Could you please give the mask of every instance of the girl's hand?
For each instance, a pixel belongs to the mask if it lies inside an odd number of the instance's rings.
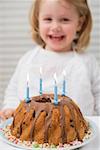
[[[0,111],[0,117],[3,121],[13,116],[15,109],[9,108],[8,109],[4,109]]]

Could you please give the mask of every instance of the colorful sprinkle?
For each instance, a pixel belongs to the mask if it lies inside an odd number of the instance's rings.
[[[38,148],[36,149],[41,148],[39,149],[44,148],[56,149],[55,148],[59,149],[63,149],[63,148],[67,150],[68,148],[69,150],[71,146],[74,146],[82,144],[83,143],[77,140],[74,141],[69,143],[70,144],[66,144],[62,145],[60,142],[58,146],[54,145],[55,144],[49,145],[48,143],[40,144],[36,143],[38,142],[32,141],[34,142],[27,141],[23,141],[23,142],[19,139],[18,139],[15,137],[11,135],[11,131],[9,126],[7,126],[7,127],[3,129],[1,128],[0,127],[0,131],[2,131],[5,137],[11,142],[20,146],[22,146],[27,147],[31,149]],[[83,139],[83,142],[90,138],[93,133],[92,134],[92,129],[90,128],[86,135]]]

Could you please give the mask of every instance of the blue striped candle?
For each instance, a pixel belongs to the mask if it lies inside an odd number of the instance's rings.
[[[27,74],[27,81],[26,94],[26,103],[30,102],[29,91],[29,74]]]
[[[42,76],[42,68],[40,66],[40,88],[39,92],[41,96],[43,94],[42,83],[43,83]]]

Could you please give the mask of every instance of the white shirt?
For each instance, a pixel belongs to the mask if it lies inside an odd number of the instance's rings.
[[[100,75],[99,68],[97,64],[96,60],[92,55],[85,53],[79,54],[76,52],[70,51],[72,52],[66,52],[58,53],[51,51],[45,50],[38,46],[37,45],[34,49],[28,52],[23,56],[19,62],[14,74],[11,80],[5,93],[4,107],[10,107],[15,108],[20,102],[20,100],[25,99],[26,95],[27,79],[27,72],[29,75],[29,81],[30,97],[35,95],[39,95],[39,89],[40,71],[40,67],[42,67],[43,93],[53,93],[54,91],[54,73],[56,72],[57,76],[57,80],[58,94],[62,94],[62,85],[64,77],[62,73],[64,69],[66,73],[65,81],[66,79],[66,95],[73,99],[78,105],[80,108],[83,114],[87,115],[91,115],[95,114],[96,111],[99,115],[100,113]]]

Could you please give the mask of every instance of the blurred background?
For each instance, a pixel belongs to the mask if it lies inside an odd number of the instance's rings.
[[[23,54],[27,51],[31,50],[34,46],[31,36],[31,30],[29,22],[29,13],[31,6],[31,5],[34,0],[0,0],[0,107],[1,105],[3,100],[4,94],[4,92],[11,77],[19,60]],[[89,47],[88,48],[89,52],[94,54],[100,66],[100,63],[100,18],[100,1],[98,0],[88,0],[92,13],[93,19],[93,28],[91,42]]]

